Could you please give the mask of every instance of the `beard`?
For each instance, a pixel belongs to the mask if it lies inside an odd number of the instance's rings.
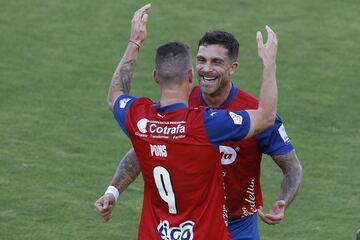
[[[226,87],[230,81],[231,80],[220,79],[216,78],[218,79],[208,81],[203,79],[200,76],[199,78],[199,86],[202,92],[207,95],[212,96],[214,96],[221,95]]]

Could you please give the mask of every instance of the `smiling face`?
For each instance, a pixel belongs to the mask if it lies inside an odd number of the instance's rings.
[[[222,46],[218,44],[214,44],[210,45],[200,45],[198,50],[196,67],[197,69],[199,85],[203,93],[203,94],[215,97],[215,96],[228,95],[231,88],[231,78],[237,67],[237,63],[232,60],[228,55],[228,50]]]

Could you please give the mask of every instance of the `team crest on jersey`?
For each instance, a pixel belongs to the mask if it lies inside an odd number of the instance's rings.
[[[119,102],[119,106],[121,109],[125,108],[127,103],[132,99],[130,98],[123,98],[125,99],[121,99]]]
[[[175,139],[179,139],[184,138],[186,137],[185,133],[186,131],[185,121],[160,121],[150,120],[145,118],[141,118],[137,123],[137,127],[139,132],[136,133],[137,135],[142,137],[146,137],[150,136],[152,138]]]
[[[195,224],[193,221],[186,221],[182,223],[181,223],[179,227],[170,227],[169,222],[166,220],[162,221],[161,220],[158,226],[157,229],[160,235],[161,239],[166,240],[193,240],[193,228]]]
[[[229,112],[229,114],[232,119],[234,123],[234,124],[239,125],[241,125],[243,121],[243,117],[242,116],[237,114],[233,112]]]

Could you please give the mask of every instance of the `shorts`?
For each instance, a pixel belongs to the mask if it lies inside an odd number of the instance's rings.
[[[233,240],[258,240],[260,239],[259,235],[257,213],[256,214],[238,219],[235,219],[229,220],[228,225],[228,229],[230,232],[232,236]]]

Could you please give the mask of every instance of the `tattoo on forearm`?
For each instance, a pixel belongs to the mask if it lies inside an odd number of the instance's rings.
[[[129,93],[130,90],[132,77],[135,64],[135,59],[126,60],[125,56],[122,61],[120,63],[113,76],[113,78],[111,82],[111,87],[117,89],[118,89],[125,93]]]
[[[282,199],[286,201],[288,207],[297,194],[299,190],[302,180],[303,175],[302,172],[302,168],[294,150],[286,154],[282,155],[272,156],[273,159],[282,170],[284,175],[281,185],[280,193],[279,194],[278,199]]]
[[[118,189],[120,193],[127,189],[127,188],[136,178],[139,175],[140,171],[140,167],[138,162],[137,157],[133,149],[131,149],[123,158],[120,163],[114,176],[112,181],[112,185],[114,185]]]

